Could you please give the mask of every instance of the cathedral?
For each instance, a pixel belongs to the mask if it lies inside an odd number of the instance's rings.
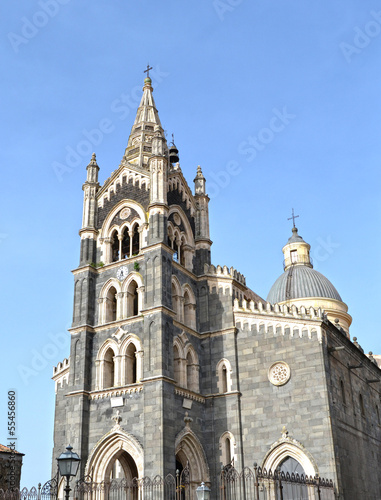
[[[200,166],[195,170],[194,187],[190,187],[183,175],[176,146],[167,143],[154,100],[151,78],[144,79],[143,93],[121,163],[101,186],[98,181],[99,167],[94,153],[88,165],[84,193],[79,265],[74,271],[74,303],[70,355],[53,369],[56,392],[53,464],[69,443],[81,458],[80,475],[97,484],[120,478],[162,477],[187,469],[193,491],[204,481],[213,499],[220,498],[218,479],[222,468],[233,467],[239,472],[255,464],[268,471],[278,470],[332,479],[337,500],[376,500],[381,498],[381,464],[380,369],[373,354],[366,355],[350,332],[351,319],[348,308],[331,282],[313,268],[309,245],[294,226],[284,246],[284,270],[264,300],[248,287],[244,275],[234,268],[212,262],[206,179]]]

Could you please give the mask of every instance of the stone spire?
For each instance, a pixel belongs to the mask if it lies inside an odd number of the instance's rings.
[[[165,145],[165,149],[167,149],[164,132],[160,121],[152,93],[153,91],[151,78],[147,77],[144,81],[143,94],[129,138],[127,147],[121,163],[124,164],[129,163],[140,167],[147,168],[149,158],[153,156],[152,147],[152,140],[154,136],[159,136],[163,138]]]

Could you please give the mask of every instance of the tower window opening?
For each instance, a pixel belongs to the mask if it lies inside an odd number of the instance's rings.
[[[130,257],[130,237],[129,232],[127,227],[125,227],[123,231],[122,248],[122,259],[125,259]]]
[[[176,241],[173,241],[173,243],[172,248],[174,249],[173,260],[176,260],[174,261],[179,262],[179,247]]]
[[[115,231],[113,231],[111,238],[111,256],[112,262],[115,262],[119,260],[119,244],[118,233],[115,229]]]
[[[137,378],[136,355],[136,349],[135,344],[131,343],[128,348],[126,354],[127,358],[126,363],[126,383],[129,384],[133,384],[137,382]]]
[[[228,388],[227,377],[228,377],[227,373],[227,369],[225,365],[224,365],[222,369],[222,389],[224,393],[227,392],[228,392]]]
[[[185,266],[185,255],[183,249],[183,245],[181,246],[180,259],[180,264],[183,266]]]
[[[106,323],[114,321],[116,321],[117,313],[117,301],[116,296],[117,290],[113,287],[111,287],[108,292],[106,298]]]
[[[192,357],[190,353],[189,352],[186,359],[187,365],[187,370],[186,368],[187,378],[187,388],[191,390],[193,389],[193,365],[192,367],[193,363]]]
[[[127,313],[128,317],[135,316],[139,315],[138,314],[139,310],[138,291],[137,293],[138,286],[136,282],[132,281],[129,286],[127,292]]]
[[[140,241],[138,227],[140,227],[136,224],[133,229],[132,244],[132,254],[133,256],[139,254],[140,248]]]
[[[106,388],[113,387],[115,384],[115,374],[114,357],[114,353],[112,349],[111,348],[106,351],[104,358],[104,374],[103,387]]]
[[[231,442],[229,438],[227,437],[225,440],[225,461],[226,461],[225,465],[231,465],[232,460],[231,453]]]
[[[290,252],[291,262],[292,263],[296,263],[298,261],[298,257],[297,250],[293,250]]]

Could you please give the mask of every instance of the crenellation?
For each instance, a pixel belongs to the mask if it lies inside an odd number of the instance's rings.
[[[240,273],[232,267],[229,269],[225,264],[224,266],[218,265],[216,266],[205,263],[204,266],[204,274],[209,275],[217,276],[228,277],[237,281],[243,285],[246,285],[246,278]]]

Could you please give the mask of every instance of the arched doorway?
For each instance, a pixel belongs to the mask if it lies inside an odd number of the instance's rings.
[[[105,475],[104,480],[107,482],[114,480],[118,480],[123,479],[131,480],[138,477],[138,472],[136,464],[134,460],[129,453],[124,450],[120,450],[110,459],[105,471]]]
[[[192,430],[191,431],[189,428],[185,429],[177,436],[175,444],[176,458],[176,467],[183,476],[184,481],[188,481],[190,494],[189,498],[195,498],[195,489],[203,482],[209,486],[210,486],[210,476],[205,453],[199,440]]]
[[[300,479],[303,475],[305,478],[305,472],[302,466],[294,457],[288,456],[279,464],[279,469],[282,474],[282,478],[285,477],[285,480],[281,482],[283,482],[283,500],[293,500],[297,498],[301,500],[309,500],[308,488],[305,484],[299,483],[301,482],[296,483],[292,481],[290,482],[286,480],[290,478],[292,480],[299,476]]]
[[[85,475],[91,475],[93,481],[96,483],[108,482],[114,479],[123,479],[130,480],[136,478],[144,478],[144,456],[142,446],[135,437],[121,429],[113,430],[104,436],[97,444],[92,451],[87,462],[86,467]]]

